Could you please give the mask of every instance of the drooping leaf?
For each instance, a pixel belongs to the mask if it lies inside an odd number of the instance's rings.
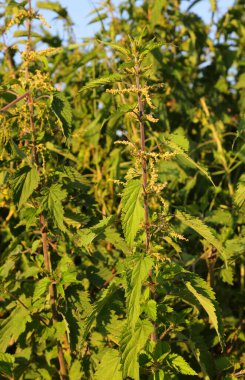
[[[137,233],[143,220],[144,214],[144,210],[140,199],[142,194],[142,185],[139,179],[134,179],[129,181],[128,181],[123,191],[122,198],[122,224],[124,233],[126,240],[131,247],[134,243],[134,240]]]
[[[183,223],[194,230],[199,234],[206,240],[215,247],[220,254],[223,260],[226,262],[226,257],[225,253],[224,248],[220,242],[213,234],[209,227],[199,219],[195,217],[193,217],[188,214],[177,210],[175,216]]]
[[[122,75],[116,73],[114,74],[108,75],[91,81],[89,82],[84,86],[82,88],[79,92],[84,91],[88,89],[94,88],[99,86],[108,84],[120,81],[122,80]]]
[[[108,14],[106,13],[99,13],[97,17],[93,18],[89,23],[89,25],[93,24],[97,22],[101,22],[105,19],[108,18]]]
[[[223,328],[220,311],[218,304],[216,300],[215,295],[211,287],[201,278],[194,274],[190,274],[189,277],[190,281],[185,281],[185,285],[187,288],[198,301],[207,313],[209,317],[211,323],[214,327],[219,338],[222,349],[224,348],[224,335]]]
[[[60,126],[62,129],[64,135],[67,139],[69,137],[71,133],[72,119],[72,112],[71,107],[69,102],[65,96],[62,92],[55,92],[52,97],[52,102],[51,107],[57,118]]]
[[[27,201],[34,191],[38,186],[40,179],[40,177],[38,171],[35,166],[32,167],[28,166],[24,166],[24,167],[16,171],[16,172],[13,179],[13,194],[15,203],[18,203],[19,207],[21,206]]]
[[[104,44],[104,45],[112,47],[113,49],[119,52],[127,57],[131,56],[130,55],[130,51],[126,48],[122,46],[121,45],[121,44],[112,43],[108,42],[100,41],[99,39],[99,42]]]
[[[60,184],[54,184],[49,188],[44,189],[43,194],[44,195],[43,204],[47,206],[51,214],[54,218],[56,224],[59,229],[64,232],[66,231],[66,228],[64,224],[64,212],[62,204],[62,202],[66,197],[67,194]]]
[[[112,296],[117,290],[118,288],[115,282],[111,282],[107,289],[104,290],[100,296],[100,297],[93,305],[93,309],[92,311],[86,320],[85,323],[83,330],[83,343],[86,338],[96,318],[102,310],[108,303]]]
[[[183,165],[198,169],[202,175],[203,174],[214,186],[214,183],[212,179],[207,171],[200,163],[196,163],[182,148],[174,142],[174,138],[172,139],[170,134],[168,141],[166,139],[165,144],[170,148],[172,152],[176,152],[176,160],[179,161],[180,165],[183,164]]]

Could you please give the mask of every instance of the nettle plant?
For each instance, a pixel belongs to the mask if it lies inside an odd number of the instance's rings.
[[[148,129],[159,120],[151,114],[156,111],[152,100],[151,91],[164,86],[155,82],[150,77],[151,66],[143,63],[151,51],[163,45],[153,40],[145,44],[142,37],[138,39],[129,38],[129,47],[123,47],[119,44],[103,42],[105,46],[110,46],[122,56],[123,62],[116,73],[89,82],[81,91],[86,91],[101,85],[115,83],[115,88],[106,90],[117,99],[117,104],[125,103],[115,111],[119,115],[125,115],[132,128],[132,134],[118,131],[122,138],[115,143],[125,145],[125,151],[132,156],[132,164],[126,173],[124,182],[114,181],[121,189],[121,220],[123,233],[129,248],[129,252],[123,262],[119,262],[108,287],[93,306],[93,312],[86,322],[85,338],[95,319],[103,318],[104,307],[113,300],[113,295],[124,290],[126,309],[122,314],[114,310],[109,325],[105,327],[109,334],[109,342],[98,355],[99,364],[95,373],[95,379],[118,379],[133,378],[170,379],[185,375],[197,376],[198,374],[184,358],[177,353],[174,347],[183,346],[190,357],[194,356],[200,367],[199,371],[208,378],[204,356],[210,356],[205,348],[200,355],[202,343],[200,332],[203,328],[198,317],[200,307],[203,307],[212,326],[216,331],[221,347],[224,347],[223,332],[220,314],[213,290],[202,278],[182,267],[180,256],[181,249],[178,241],[187,240],[181,233],[177,221],[195,230],[208,242],[212,244],[225,262],[224,248],[208,227],[200,220],[172,207],[164,196],[167,183],[161,183],[158,179],[158,161],[180,159],[199,169],[201,173],[211,179],[204,168],[192,160],[181,146],[185,144],[185,138],[169,134],[168,138],[161,141],[148,137]],[[169,247],[174,248],[175,254],[170,253]],[[148,85],[147,80],[151,80],[152,84]],[[147,149],[147,140],[151,146]],[[194,334],[197,339],[192,340]]]
[[[88,378],[108,380],[139,379],[182,379],[186,376],[197,376],[209,380],[211,356],[203,336],[208,330],[210,345],[219,352],[224,346],[224,342],[220,311],[212,288],[198,275],[183,267],[181,257],[181,245],[185,243],[184,228],[191,228],[201,235],[205,244],[213,246],[225,268],[227,264],[225,249],[206,224],[170,204],[165,194],[168,184],[160,182],[158,173],[159,165],[170,160],[184,162],[212,181],[206,170],[188,156],[186,140],[183,135],[171,134],[160,139],[154,133],[154,126],[158,121],[152,93],[156,88],[165,91],[165,85],[159,84],[156,77],[151,75],[151,66],[147,61],[149,53],[163,44],[153,41],[145,42],[143,34],[140,38],[129,38],[128,46],[103,42],[107,49],[113,48],[122,58],[116,72],[88,82],[81,90],[83,96],[89,99],[91,90],[99,86],[114,84],[108,91],[116,104],[123,104],[112,114],[123,118],[122,128],[117,131],[122,161],[127,156],[127,163],[124,167],[124,181],[114,179],[115,197],[120,200],[116,215],[108,215],[107,209],[99,210],[87,175],[78,171],[80,161],[70,151],[72,123],[72,109],[64,93],[56,89],[51,78],[48,56],[56,56],[58,62],[64,51],[56,48],[35,50],[33,23],[37,19],[45,23],[41,15],[33,9],[30,0],[17,9],[15,3],[8,5],[16,16],[10,20],[6,19],[5,31],[16,24],[26,26],[25,33],[20,34],[26,47],[21,53],[22,61],[16,70],[11,64],[10,50],[5,46],[10,75],[3,75],[1,121],[1,167],[2,209],[6,215],[2,227],[2,251],[0,274],[2,297],[2,316],[0,338],[0,372],[4,379],[81,379]],[[99,272],[109,271],[108,279],[96,286],[96,265]],[[82,262],[77,264],[77,256]]]

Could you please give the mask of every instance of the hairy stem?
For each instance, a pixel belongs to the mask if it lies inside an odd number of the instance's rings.
[[[140,90],[140,74],[139,76],[140,67],[138,63],[134,66],[135,71],[136,85],[138,91],[137,96],[139,115],[138,114],[140,129],[140,141],[142,157],[141,163],[142,169],[142,182],[143,190],[144,212],[144,220],[146,237],[145,242],[146,253],[148,253],[150,247],[149,212],[148,198],[147,189],[147,161],[145,155],[145,131],[143,119],[144,113],[143,104],[141,95]],[[154,330],[151,335],[151,340],[155,343],[157,340],[156,325],[154,325]],[[152,298],[154,299],[155,294],[151,291]],[[152,272],[150,272],[148,276],[152,277]]]
[[[47,232],[47,224],[43,212],[40,216],[41,232],[42,245],[44,261],[44,265],[46,270],[51,278],[52,274],[52,269],[49,252]],[[31,131],[32,131],[32,158],[36,165],[39,166],[37,150],[36,149],[35,133],[34,112],[34,106],[33,97],[30,91],[26,94],[27,98],[27,102],[29,110]],[[68,378],[66,364],[63,349],[61,344],[58,340],[57,345],[58,357],[60,369],[60,376],[61,380],[67,380]],[[55,285],[51,282],[49,289],[50,304],[51,306],[53,323],[57,323],[59,319],[56,302],[56,298]],[[28,58],[28,52],[30,52],[32,48],[31,34],[32,30],[32,7],[31,0],[28,0],[28,10],[29,16],[27,22],[27,29],[28,39],[26,48],[27,56]],[[29,66],[27,63],[25,74],[26,81],[28,82],[29,78]]]
[[[46,270],[51,277],[52,274],[52,270],[49,252],[49,249],[47,233],[47,227],[45,219],[43,214],[42,213],[40,217],[42,240],[42,244],[45,270]],[[68,379],[65,359],[62,346],[59,341],[57,344],[58,352],[58,356],[60,368],[60,376],[62,380],[66,380]],[[55,285],[51,282],[49,289],[50,304],[51,306],[53,317],[53,323],[59,322],[58,321],[58,315],[56,303],[56,300]]]
[[[139,113],[140,135],[140,139],[142,158],[142,184],[143,188],[144,206],[144,219],[145,223],[146,241],[145,240],[146,252],[150,251],[149,250],[150,241],[149,222],[149,208],[148,204],[147,185],[147,163],[146,159],[144,155],[145,151],[145,132],[143,118],[144,113],[142,100],[140,92],[140,86],[139,69],[140,69],[138,64],[135,65],[135,70],[136,86],[138,91],[137,96],[138,105]]]

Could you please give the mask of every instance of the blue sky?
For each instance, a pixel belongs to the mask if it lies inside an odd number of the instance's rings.
[[[94,35],[98,30],[101,25],[99,23],[88,25],[92,17],[88,15],[94,8],[94,7],[99,5],[101,1],[93,0],[59,0],[62,6],[66,7],[74,23],[74,29],[77,40],[78,41],[85,37],[90,37]],[[206,22],[209,22],[211,15],[211,11],[210,0],[201,0],[197,5],[192,8],[192,10],[199,14]],[[41,10],[42,13],[52,26],[53,32],[57,31],[60,34],[62,34],[61,24],[56,21],[52,20],[52,13]],[[217,0],[218,6],[218,15],[220,16],[226,12],[229,6],[231,6],[234,2],[234,0]],[[182,4],[183,9],[185,9],[189,6],[192,1],[184,0]],[[113,0],[114,4],[116,5],[120,4],[121,0]]]

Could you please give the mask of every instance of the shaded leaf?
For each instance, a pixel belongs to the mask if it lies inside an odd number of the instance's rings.
[[[19,204],[19,207],[25,203],[27,201],[34,191],[38,186],[40,178],[38,171],[35,166],[32,167],[28,166],[24,166],[24,167],[16,171],[16,172],[13,179],[13,191],[14,201]]]
[[[72,123],[72,112],[71,107],[69,102],[65,96],[62,92],[55,92],[52,97],[52,102],[51,107],[57,118],[60,126],[62,129],[64,135],[67,139],[70,136]]]

